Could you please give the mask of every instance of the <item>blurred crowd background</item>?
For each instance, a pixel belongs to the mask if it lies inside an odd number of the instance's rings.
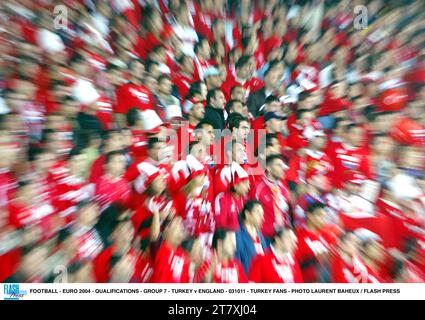
[[[425,282],[425,5],[424,1],[236,0],[61,0],[4,0],[0,2],[0,282],[369,282]]]

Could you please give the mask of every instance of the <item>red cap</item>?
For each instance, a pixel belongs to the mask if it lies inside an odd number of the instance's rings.
[[[386,90],[380,95],[379,99],[379,103],[377,111],[380,112],[392,111],[396,112],[404,109],[409,99],[409,94],[406,88],[402,87],[396,88]]]

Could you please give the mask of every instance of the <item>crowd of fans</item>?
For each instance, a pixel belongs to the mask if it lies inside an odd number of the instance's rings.
[[[210,282],[225,283],[248,282],[425,282],[425,9],[423,1],[235,0],[67,0],[3,0],[0,7],[0,282]]]

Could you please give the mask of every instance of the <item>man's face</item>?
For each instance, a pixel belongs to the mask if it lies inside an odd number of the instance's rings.
[[[42,154],[41,154],[36,158],[35,167],[36,165],[36,170],[42,173],[46,173],[53,165],[55,160],[55,155],[51,153],[47,152]]]
[[[201,103],[197,103],[193,105],[191,110],[190,111],[191,114],[195,119],[200,121],[201,120],[204,118],[205,110],[204,105]]]
[[[184,59],[184,64],[183,62],[182,68],[184,71],[185,72],[191,75],[193,74],[194,70],[194,64],[192,59],[188,57]]]
[[[99,209],[97,205],[93,204],[89,204],[80,209],[78,215],[78,219],[79,223],[85,226],[90,228],[94,226],[96,223],[98,219],[99,213]]]
[[[107,166],[107,170],[112,176],[117,177],[121,176],[124,172],[126,167],[126,161],[124,155],[114,155]]]
[[[256,227],[260,229],[264,221],[264,210],[262,206],[260,205],[255,205],[252,210],[251,213],[251,223]]]
[[[241,195],[246,195],[249,191],[250,185],[249,180],[245,180],[235,185],[235,187],[234,187],[237,193]]]
[[[234,161],[239,164],[243,164],[245,161],[245,151],[244,146],[240,143],[234,143],[232,147],[233,151],[233,161]]]
[[[281,238],[282,243],[284,250],[285,250],[290,253],[292,253],[296,248],[297,242],[298,240],[295,234],[292,230],[285,231]]]
[[[266,110],[266,112],[279,112],[281,107],[281,104],[279,102],[275,101],[271,103],[270,103],[265,106]]]
[[[222,245],[223,247],[223,251],[224,255],[230,258],[231,258],[234,256],[236,249],[236,234],[233,232],[228,232],[226,236],[223,240],[223,244]]]
[[[176,246],[179,246],[185,238],[186,237],[185,230],[183,224],[182,218],[178,216],[176,216],[170,223],[166,231],[166,239],[172,244]]]
[[[205,146],[202,144],[199,143],[192,147],[191,153],[196,159],[202,163],[204,162],[207,156],[207,154]]]
[[[214,98],[211,101],[214,107],[218,109],[224,109],[224,108],[226,101],[224,95],[222,91],[217,91]]]
[[[109,138],[107,143],[108,147],[108,151],[117,151],[122,150],[125,146],[125,142],[124,142],[122,137],[121,134],[115,133],[110,137]]]
[[[153,145],[152,149],[148,150],[148,156],[152,159],[156,161],[159,161],[159,159],[158,155],[160,150],[164,148],[165,148],[165,144],[162,142],[158,142]]]
[[[325,146],[327,141],[325,136],[319,136],[312,138],[312,140],[310,142],[313,147],[317,150],[323,150]]]
[[[276,179],[279,180],[283,179],[286,170],[285,169],[285,165],[282,159],[276,159],[272,162],[271,162],[267,168],[268,172]]]
[[[72,174],[75,175],[79,176],[81,173],[85,165],[87,160],[87,156],[84,154],[80,154],[73,157],[69,160],[69,167],[71,171]]]
[[[362,146],[364,143],[365,136],[364,135],[364,130],[362,127],[358,126],[353,128],[348,132],[347,139],[353,146],[358,147]]]
[[[154,195],[160,195],[165,191],[166,187],[165,179],[164,178],[161,174],[153,180],[150,186],[151,190],[152,190]]]
[[[242,121],[240,124],[239,128],[235,128],[235,133],[238,139],[240,139],[240,141],[245,141],[248,137],[250,130],[250,124],[246,121]]]
[[[210,59],[211,53],[211,49],[209,43],[206,41],[204,41],[200,51],[202,55],[203,58],[206,59]]]
[[[243,87],[239,86],[232,91],[231,99],[235,100],[244,101],[245,101],[245,91],[246,91]]]
[[[278,85],[279,79],[279,74],[277,69],[274,69],[269,72],[268,73],[264,80],[265,82],[265,86],[269,89],[276,89]]]
[[[112,239],[115,247],[119,250],[122,250],[122,252],[126,252],[130,247],[133,239],[134,229],[131,222],[129,221],[125,223],[121,223],[113,233],[112,235],[113,239]]]
[[[311,215],[310,216],[311,221],[315,227],[319,229],[324,225],[325,221],[326,213],[325,209],[321,208],[317,209],[316,209],[314,213]]]
[[[159,84],[159,88],[158,88],[160,92],[164,95],[171,95],[172,91],[172,82],[168,79],[162,79],[162,80]]]
[[[278,119],[270,119],[270,120],[266,122],[266,127],[270,133],[277,133],[281,132],[282,128],[282,121]]]
[[[204,125],[202,129],[201,128],[200,133],[199,137],[200,137],[199,141],[206,146],[208,146],[213,145],[215,137],[214,130],[212,126],[210,125]]]
[[[251,68],[250,63],[247,63],[241,67],[237,70],[237,76],[241,79],[248,79],[251,71]]]
[[[394,148],[394,141],[388,136],[384,136],[375,139],[373,147],[374,151],[380,154],[385,155],[392,155]]]

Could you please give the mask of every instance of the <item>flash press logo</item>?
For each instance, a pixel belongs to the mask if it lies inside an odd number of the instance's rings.
[[[27,291],[25,290],[20,290],[20,285],[18,284],[4,284],[4,300],[18,300],[22,298],[27,295]]]

